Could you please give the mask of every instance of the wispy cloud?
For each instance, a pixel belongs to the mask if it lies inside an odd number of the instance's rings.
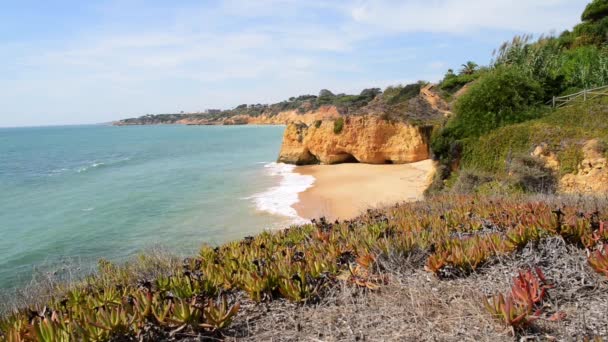
[[[230,0],[204,3],[187,0],[156,4],[139,0],[87,2],[89,17],[78,19],[73,27],[57,28],[33,24],[35,33],[15,42],[20,33],[16,32],[6,44],[0,44],[0,90],[4,95],[1,100],[0,125],[110,121],[126,115],[182,110],[197,110],[209,107],[229,107],[246,102],[272,102],[303,93],[315,93],[323,87],[340,92],[355,92],[365,88],[425,79],[433,81],[441,77],[443,70],[479,56],[489,59],[488,51],[501,42],[495,39],[477,39],[484,31],[491,30],[507,36],[519,32],[545,32],[551,29],[563,30],[575,24],[586,0],[487,1],[477,0],[380,0],[376,1],[322,0]],[[63,12],[38,15],[63,15],[66,22],[78,13]]]
[[[537,33],[545,33],[551,30],[562,30],[572,26],[579,21],[581,11],[588,1],[584,0],[491,0],[411,0],[407,1],[393,0],[367,0],[360,2],[351,9],[352,18],[358,22],[367,24],[387,30],[403,32],[432,32],[455,33],[468,33],[483,29],[506,30]]]

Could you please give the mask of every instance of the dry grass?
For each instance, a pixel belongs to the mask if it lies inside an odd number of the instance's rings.
[[[58,271],[49,272],[40,267],[32,274],[32,278],[24,285],[18,288],[0,291],[0,317],[26,307],[42,307],[53,298],[61,297],[71,290],[81,286],[88,279],[87,275],[94,274],[98,275],[104,271],[80,260],[66,259]],[[135,282],[139,279],[154,279],[161,275],[167,275],[181,267],[182,259],[178,257],[167,249],[159,245],[148,248],[145,252],[121,265],[121,273],[128,276],[130,282]]]
[[[321,302],[315,305],[296,305],[283,300],[260,304],[248,303],[243,306],[241,312],[226,335],[226,340],[245,341],[447,341],[511,341],[520,339],[527,340],[581,340],[585,337],[608,336],[608,281],[587,267],[585,251],[567,245],[560,237],[545,240],[536,246],[531,244],[515,255],[499,259],[468,277],[451,280],[441,280],[421,268],[420,259],[415,257],[397,264],[390,261],[384,264],[385,272],[390,275],[390,283],[377,291],[366,291],[341,284],[334,287]],[[541,267],[549,280],[557,286],[549,291],[548,312],[564,311],[567,319],[556,322],[549,322],[547,314],[527,331],[513,331],[493,319],[480,303],[488,295],[506,291],[511,286],[511,280],[520,270],[536,266]]]

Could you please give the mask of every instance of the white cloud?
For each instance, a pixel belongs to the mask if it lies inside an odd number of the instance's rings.
[[[36,117],[35,113],[48,113],[50,123],[108,121],[125,115],[176,110],[196,110],[207,107],[228,107],[247,102],[273,102],[304,93],[315,93],[323,87],[338,92],[357,92],[366,87],[405,83],[419,79],[438,80],[448,65],[462,62],[452,56],[465,38],[471,47],[478,34],[485,30],[544,32],[554,28],[561,30],[575,23],[587,0],[424,0],[310,0],[227,0],[214,5],[196,5],[178,8],[173,5],[155,8],[140,1],[117,1],[103,9],[101,26],[80,26],[74,33],[51,40],[25,40],[17,44],[0,44],[0,68],[3,111],[0,115],[12,120],[20,115]],[[466,33],[453,40],[453,36],[429,42],[423,34],[409,40],[411,32]],[[76,120],[84,111],[100,119]]]
[[[367,24],[387,30],[402,32],[439,32],[452,33],[459,32],[463,33],[486,29],[507,30],[536,33],[545,33],[551,30],[562,30],[578,23],[582,10],[589,0],[363,0],[351,8],[351,15],[354,20],[360,23]]]

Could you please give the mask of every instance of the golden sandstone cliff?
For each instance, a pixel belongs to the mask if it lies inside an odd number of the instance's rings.
[[[383,120],[376,116],[347,116],[340,120],[343,120],[343,127],[340,132],[335,132],[336,120],[316,122],[311,125],[301,122],[289,124],[284,133],[283,142],[278,160],[280,162],[300,165],[321,163],[326,164],[333,164],[345,162],[357,162],[375,164],[382,164],[391,163],[398,164],[409,163],[429,159],[429,130],[400,122],[394,123]]]
[[[559,179],[558,192],[568,194],[591,194],[608,193],[608,160],[605,156],[603,147],[597,139],[586,140],[582,148],[583,159],[574,173],[569,173],[564,175]],[[541,144],[535,148],[531,155],[542,160],[546,166],[558,174],[560,167],[560,162],[556,154],[550,150],[546,144]]]
[[[561,192],[568,193],[584,193],[589,194],[608,193],[608,161],[603,152],[602,147],[597,139],[593,139],[586,142],[582,149],[584,158],[580,164],[576,173],[565,175],[560,181],[559,187]]]
[[[259,116],[237,115],[219,120],[209,120],[204,118],[198,119],[187,118],[177,121],[176,124],[191,125],[284,125],[296,122],[303,122],[307,124],[311,124],[318,120],[327,120],[339,117],[340,115],[336,106],[323,106],[317,109],[303,113],[301,113],[296,110],[282,111],[275,115],[270,115],[264,114]]]
[[[432,128],[428,126],[418,126],[408,123],[414,121],[402,118],[429,120],[450,116],[449,107],[436,91],[433,84],[429,84],[420,89],[419,95],[409,100],[405,107],[399,107],[396,114],[394,108],[387,107],[380,97],[358,111],[359,115],[349,115],[341,116],[336,112],[323,118],[317,117],[312,120],[302,120],[294,121],[288,125],[284,133],[283,142],[278,161],[297,165],[314,164],[334,164],[346,162],[356,162],[374,164],[402,164],[420,161],[431,158],[429,143]],[[341,127],[336,130],[339,121]]]

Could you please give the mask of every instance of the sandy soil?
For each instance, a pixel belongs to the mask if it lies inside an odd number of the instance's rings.
[[[299,194],[300,201],[293,206],[301,217],[308,219],[324,216],[332,220],[337,219],[350,219],[355,217],[364,210],[393,204],[399,202],[416,200],[422,198],[423,193],[430,181],[434,167],[431,159],[420,162],[400,165],[341,164],[335,165],[325,165],[303,166],[296,168],[295,172],[315,177],[315,182],[312,187]]]

